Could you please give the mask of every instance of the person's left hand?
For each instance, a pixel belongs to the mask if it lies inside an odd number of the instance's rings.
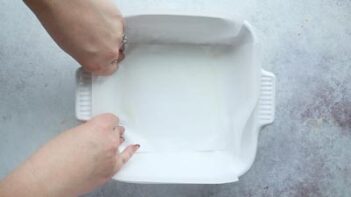
[[[119,119],[115,116],[111,114],[103,114],[93,118],[86,123],[72,129],[66,131],[45,145],[7,178],[0,185],[0,196],[7,196],[6,194],[11,194],[9,196],[76,196],[91,191],[104,183],[110,179],[132,156],[141,145],[129,145],[126,149],[121,152],[118,151],[118,147],[124,140],[123,136],[124,128],[119,125]],[[7,191],[4,195],[1,190]]]

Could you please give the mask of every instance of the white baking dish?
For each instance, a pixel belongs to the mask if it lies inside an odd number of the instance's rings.
[[[126,143],[141,143],[141,149],[132,159],[114,178],[121,181],[149,183],[206,183],[211,184],[233,182],[250,168],[255,158],[258,134],[261,127],[272,122],[274,118],[274,110],[275,78],[273,74],[262,70],[258,56],[257,40],[250,25],[245,21],[224,17],[193,15],[139,15],[126,17],[128,43],[125,60],[121,63],[118,72],[109,77],[93,76],[80,70],[77,74],[77,83],[76,114],[78,119],[86,120],[95,115],[109,111],[120,117],[122,123],[126,128]]]

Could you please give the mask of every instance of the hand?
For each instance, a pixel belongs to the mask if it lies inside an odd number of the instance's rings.
[[[123,136],[124,128],[118,125],[119,121],[116,116],[109,114],[104,114],[95,117],[86,123],[63,133],[49,142],[23,164],[20,168],[16,170],[0,184],[0,192],[0,196],[6,196],[1,191],[8,191],[9,196],[76,196],[90,191],[103,184],[111,178],[131,157],[138,149],[140,145],[129,145],[125,150],[120,153],[118,151],[118,147],[124,140]]]
[[[51,36],[61,48],[69,54],[82,65],[84,69],[98,75],[108,75],[113,73],[117,68],[117,64],[124,56],[123,52],[119,51],[122,40],[123,30],[123,17],[118,9],[111,0],[25,0],[26,3],[36,15]]]

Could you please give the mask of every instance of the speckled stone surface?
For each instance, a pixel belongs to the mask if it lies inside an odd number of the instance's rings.
[[[101,188],[87,195],[87,197],[130,196],[160,197],[167,196],[206,196],[220,197],[243,196],[314,196],[319,197],[323,196],[344,197],[351,196],[351,0],[313,0],[309,1],[297,0],[250,0],[246,1],[230,0],[195,0],[191,1],[183,0],[174,1],[164,0],[119,0],[117,2],[124,13],[139,9],[149,9],[158,8],[165,9],[206,10],[210,8],[235,13],[250,21],[256,30],[262,44],[262,64],[264,68],[275,73],[277,77],[276,120],[273,124],[263,129],[260,134],[256,160],[249,172],[240,178],[240,182],[221,185],[143,185],[123,183],[111,181]],[[64,130],[78,124],[74,117],[74,73],[78,64],[58,48],[32,14],[21,1],[0,0],[0,179],[6,175],[41,145]]]

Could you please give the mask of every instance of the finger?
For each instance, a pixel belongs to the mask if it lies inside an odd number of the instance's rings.
[[[117,139],[118,145],[122,144],[125,140],[123,136],[125,129],[125,128],[121,126],[118,126],[114,128],[113,131],[112,135],[114,136],[112,136],[116,141]]]
[[[116,126],[112,129],[115,131],[116,131],[118,137],[120,137],[124,134],[125,130],[126,129],[122,126]]]
[[[119,145],[120,145],[125,142],[124,134],[125,132],[125,128],[123,126],[119,126],[118,128],[119,132]]]
[[[120,138],[120,144],[124,143],[125,141],[125,139],[122,135]]]
[[[119,126],[118,128],[120,133],[120,136],[123,136],[125,132],[125,128],[123,126]]]
[[[110,63],[110,64],[95,72],[93,73],[95,74],[105,76],[113,74],[118,68],[118,59],[114,60]]]
[[[122,50],[120,50],[119,56],[117,62],[118,60],[118,63],[122,61],[125,57],[124,51]]]
[[[117,166],[120,167],[124,165],[134,154],[140,147],[139,143],[134,145],[130,145],[125,148],[119,155],[117,159]]]

